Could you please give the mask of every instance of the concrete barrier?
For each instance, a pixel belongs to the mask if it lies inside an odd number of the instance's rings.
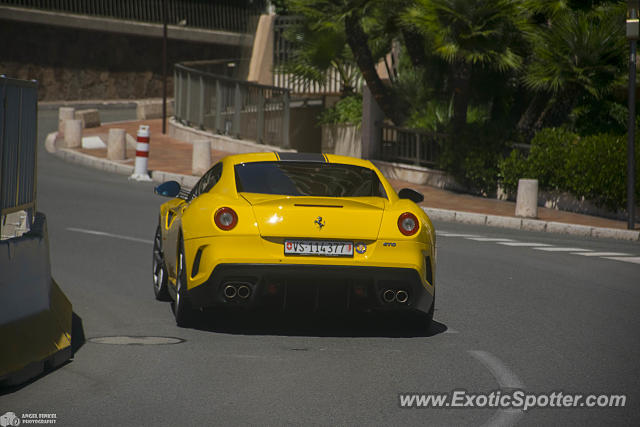
[[[67,119],[64,123],[64,144],[65,148],[77,148],[81,147],[82,143],[82,124],[80,120],[74,119]]]
[[[84,110],[79,110],[75,112],[75,119],[81,120],[83,128],[88,128],[97,127],[101,125],[99,113],[97,109],[86,109]]]
[[[205,139],[195,140],[193,144],[192,159],[192,173],[195,175],[203,175],[211,166],[211,144],[209,140]]]
[[[126,160],[126,149],[127,145],[126,140],[126,133],[124,129],[114,128],[109,129],[107,148],[107,159],[112,160]]]
[[[538,180],[534,179],[520,179],[518,182],[518,186],[516,202],[515,214],[517,217],[532,218],[537,218],[538,185]]]
[[[155,99],[149,100],[138,101],[136,111],[137,120],[144,120],[162,118],[162,99]],[[174,111],[173,106],[173,100],[167,100],[167,117],[172,116]]]
[[[75,109],[71,107],[60,107],[58,111],[59,112],[58,117],[59,115],[58,132],[60,135],[64,134],[64,128],[66,119],[67,120],[74,119]]]
[[[20,237],[0,241],[0,329],[2,351],[0,351],[0,385],[8,386],[20,384],[40,374],[47,368],[58,366],[71,357],[72,306],[51,276],[46,218],[42,213],[37,213],[32,229]]]

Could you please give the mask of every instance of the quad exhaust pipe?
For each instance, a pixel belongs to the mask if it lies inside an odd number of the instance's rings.
[[[409,295],[407,291],[403,290],[385,289],[382,296],[384,302],[387,303],[397,302],[398,303],[403,304],[407,303],[409,299]]]
[[[391,289],[388,289],[383,292],[383,298],[384,302],[389,303],[393,302],[395,300],[396,296],[396,295],[395,291]]]
[[[407,292],[403,290],[398,290],[395,295],[395,300],[399,303],[403,304],[407,302],[409,298],[409,296]]]
[[[235,298],[237,294],[237,290],[235,286],[229,284],[224,287],[224,294],[227,299],[233,299]]]
[[[235,299],[237,297],[241,299],[245,300],[250,297],[251,293],[251,289],[248,285],[244,284],[237,284],[229,283],[224,287],[223,291],[225,298],[229,300]]]

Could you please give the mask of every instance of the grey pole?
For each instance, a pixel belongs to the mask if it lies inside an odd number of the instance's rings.
[[[167,110],[166,112],[167,94],[167,15],[166,0],[162,0],[163,29],[162,55],[163,77],[163,93],[162,116],[162,134],[166,134],[166,118]]]
[[[628,2],[629,10],[629,15],[626,26],[627,32],[627,37],[630,41],[629,80],[628,107],[629,111],[628,132],[628,143],[627,152],[628,156],[627,169],[627,201],[628,223],[628,229],[634,229],[635,211],[635,131],[636,100],[635,98],[636,90],[636,50],[640,27],[637,14],[638,0]]]

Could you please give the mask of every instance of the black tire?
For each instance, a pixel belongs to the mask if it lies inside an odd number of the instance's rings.
[[[176,277],[176,298],[173,307],[174,314],[177,326],[182,327],[187,327],[192,325],[194,320],[194,311],[190,303],[186,287],[186,260],[184,254],[184,246],[182,240],[180,240],[178,258],[177,263],[178,269]]]
[[[171,299],[168,292],[168,273],[166,268],[162,246],[162,239],[160,225],[158,225],[154,238],[153,255],[152,267],[153,277],[153,288],[156,299],[160,301],[170,301]]]
[[[435,307],[435,295],[434,295],[431,307],[429,311],[424,315],[423,320],[424,318],[422,325],[424,331],[428,333],[431,329],[432,326]]]

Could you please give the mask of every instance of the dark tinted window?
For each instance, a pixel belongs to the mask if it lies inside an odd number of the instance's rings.
[[[353,165],[311,162],[256,162],[235,165],[237,191],[242,192],[299,196],[345,197],[387,197],[384,189],[376,173],[370,169]]]
[[[221,176],[222,172],[222,163],[218,163],[208,171],[204,174],[192,190],[189,198],[191,199],[209,191],[219,180]]]

